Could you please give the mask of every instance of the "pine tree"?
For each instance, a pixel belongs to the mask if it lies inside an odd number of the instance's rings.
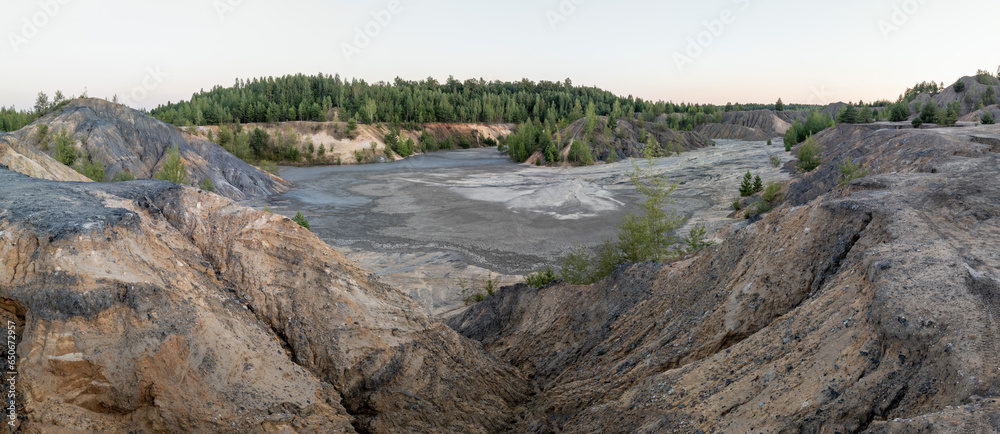
[[[741,185],[739,189],[740,193],[742,197],[748,197],[754,195],[754,185],[753,176],[750,171],[747,171],[743,178]]]
[[[178,147],[175,145],[169,149],[161,170],[155,176],[156,179],[164,180],[183,185],[188,183],[186,167],[182,160]]]
[[[785,107],[784,103],[782,102],[781,98],[779,98],[776,103],[775,106],[775,111],[781,112],[784,111]]]

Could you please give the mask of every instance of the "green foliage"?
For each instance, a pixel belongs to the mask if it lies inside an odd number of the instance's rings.
[[[786,151],[790,152],[792,147],[806,140],[806,138],[834,125],[833,121],[829,116],[811,110],[804,123],[799,121],[794,122],[785,135],[784,140]]]
[[[13,106],[9,108],[5,107],[0,107],[0,132],[5,132],[18,130],[28,125],[36,119],[39,115],[38,113],[30,110],[25,110],[19,111]],[[43,126],[47,127],[48,126],[43,124],[38,126]]]
[[[731,206],[732,204],[732,208],[736,211],[740,211],[742,207],[742,201],[741,197],[735,197],[732,201]]]
[[[171,148],[168,151],[160,171],[155,176],[156,179],[164,180],[179,184],[187,184],[188,180],[186,167],[182,160],[178,147],[176,145]]]
[[[127,170],[121,170],[113,176],[112,182],[125,182],[135,180],[135,176],[131,172]]]
[[[645,169],[634,164],[629,176],[638,193],[645,199],[639,203],[639,212],[628,211],[618,226],[618,235],[616,240],[606,240],[593,256],[584,245],[577,245],[563,261],[562,277],[568,282],[575,284],[587,284],[595,282],[610,274],[615,267],[623,264],[665,260],[673,254],[670,249],[676,242],[673,231],[682,226],[687,218],[673,211],[664,211],[664,207],[672,202],[669,196],[677,188],[677,184],[670,184],[662,173],[653,170],[654,161],[650,158]]]
[[[39,148],[43,150],[48,150],[48,145],[50,137],[48,135],[49,129],[48,125],[44,124],[39,124],[35,128],[39,142]]]
[[[923,106],[921,113],[921,119],[923,123],[935,123],[938,111],[938,106],[932,101],[927,101]]]
[[[772,146],[773,144],[771,139],[769,138],[767,141],[767,146]]]
[[[85,153],[82,157],[77,159],[73,167],[76,171],[90,179],[97,182],[106,182],[107,179],[103,162],[93,159],[89,153]]]
[[[68,166],[72,166],[76,160],[78,155],[75,145],[75,140],[65,129],[61,129],[56,134],[54,138],[55,146],[54,158],[58,161]]]
[[[715,243],[707,239],[705,226],[701,224],[696,224],[689,232],[686,236],[682,237],[682,241],[686,246],[686,248],[679,248],[679,252],[681,250],[685,253],[692,253],[711,246]]]
[[[507,151],[512,160],[519,162],[525,162],[535,151],[542,151],[548,163],[557,161],[558,150],[553,141],[550,133],[542,126],[540,122],[534,122],[527,122],[519,126],[516,131],[507,137]]]
[[[810,136],[799,148],[797,152],[798,164],[798,170],[801,172],[810,172],[821,164],[821,150],[814,137]]]
[[[466,304],[474,304],[485,300],[485,299],[494,295],[499,291],[499,282],[493,279],[491,271],[487,278],[483,283],[481,288],[476,288],[475,284],[470,285],[463,279],[459,279],[460,294],[466,296],[465,300]]]
[[[754,181],[753,176],[750,171],[747,171],[743,178],[742,182],[740,186],[739,190],[741,197],[748,197],[753,195],[756,191],[754,188]]]
[[[985,112],[984,112],[980,118],[981,123],[985,125],[995,124],[995,120],[994,117],[991,112],[987,111]]]
[[[905,121],[909,118],[910,114],[910,110],[908,105],[905,101],[901,101],[897,103],[892,105],[890,109],[889,118],[890,122],[900,122]]]
[[[914,128],[918,128],[921,127],[924,122],[920,116],[918,116],[911,121],[911,123]]]
[[[308,220],[303,216],[301,212],[297,212],[296,216],[293,219],[294,222],[298,224],[298,225],[307,229],[311,230]]]
[[[527,285],[532,288],[541,288],[555,281],[558,277],[550,266],[545,269],[528,275],[524,278]]]
[[[852,160],[849,156],[838,165],[841,175],[838,181],[839,185],[844,186],[848,185],[853,180],[866,177],[868,176],[868,169],[865,167],[852,161]]]
[[[781,192],[783,188],[782,184],[774,181],[768,181],[768,182],[761,194],[761,196],[766,202],[773,203],[781,198],[782,194]]]
[[[749,219],[754,217],[768,212],[773,209],[773,205],[767,201],[761,200],[756,200],[749,204],[745,213],[745,217]]]
[[[364,161],[365,155],[363,151],[361,150],[357,150],[355,151],[354,152],[354,156],[357,163],[361,163]]]
[[[568,160],[584,166],[593,164],[592,148],[583,140],[578,139],[573,141],[571,145]]]
[[[775,104],[775,111],[776,111],[780,112],[785,110],[785,105],[782,101],[780,97]]]
[[[202,124],[196,120],[215,125],[258,122],[281,122],[301,120],[323,120],[327,111],[336,108],[345,119],[350,115],[357,115],[359,120],[370,124],[402,122],[498,122],[520,124],[533,119],[543,122],[551,129],[561,120],[572,122],[584,117],[584,111],[592,112],[592,117],[605,116],[620,120],[638,112],[647,122],[665,114],[685,114],[682,127],[686,129],[713,118],[716,111],[715,105],[678,104],[620,97],[610,92],[592,87],[575,86],[570,82],[529,81],[507,82],[473,79],[461,81],[450,78],[443,84],[432,78],[419,81],[397,79],[392,82],[369,83],[356,79],[348,80],[325,74],[311,76],[295,75],[238,80],[230,87],[215,86],[210,90],[197,93],[188,101],[159,106],[151,112],[157,119],[177,125]]]
[[[978,70],[975,78],[980,84],[987,85],[993,85],[997,84],[997,78],[991,73],[987,71],[983,70]]]
[[[953,86],[955,92],[960,93],[965,91],[966,89],[966,84],[963,80],[959,79]]]
[[[774,167],[780,167],[781,163],[781,159],[776,155],[770,155],[769,160],[770,164]]]
[[[849,104],[841,110],[837,118],[837,122],[842,123],[846,123],[851,124],[858,123],[858,112],[853,104]]]
[[[208,177],[204,177],[199,183],[199,187],[200,189],[205,191],[212,192],[214,191],[214,184],[210,178]]]
[[[759,174],[755,176],[753,184],[753,190],[754,194],[763,190],[763,185],[761,177],[760,178]]]

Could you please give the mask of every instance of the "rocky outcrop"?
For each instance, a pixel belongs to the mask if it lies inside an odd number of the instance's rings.
[[[18,428],[25,432],[80,430],[100,432],[494,432],[512,425],[530,389],[520,373],[489,356],[482,348],[422,313],[420,306],[395,289],[382,284],[287,218],[243,208],[220,196],[157,180],[116,183],[55,182],[27,177],[1,167],[0,172],[0,315],[16,324],[16,399]]]
[[[38,125],[47,125],[49,141],[58,131],[65,130],[76,139],[76,146],[104,164],[108,178],[112,178],[121,171],[127,170],[139,179],[152,179],[162,166],[168,149],[177,146],[188,170],[189,181],[195,184],[206,178],[212,181],[216,193],[237,200],[252,196],[267,195],[286,191],[289,186],[284,180],[245,163],[214,143],[185,134],[176,128],[130,108],[98,99],[76,99],[57,110],[40,118],[30,125],[10,134],[19,142],[37,148],[47,148],[52,152],[52,146],[40,146],[41,140]]]
[[[89,181],[89,179],[74,170],[55,160],[43,152],[31,146],[24,145],[20,140],[9,134],[0,133],[0,164],[7,166],[9,169],[32,177],[60,181]]]
[[[450,325],[526,373],[539,390],[515,432],[989,432],[1000,430],[1000,367],[1000,309],[996,296],[1000,286],[1000,185],[984,181],[998,178],[1000,155],[987,138],[1000,132],[997,128],[901,131],[842,126],[816,136],[823,149],[823,165],[790,184],[788,202],[760,218],[734,225],[722,243],[686,260],[669,264],[642,264],[620,268],[599,284],[583,287],[559,283],[543,288],[510,287],[451,321]],[[837,163],[849,156],[868,166],[871,175],[837,188]]]
[[[712,123],[699,126],[696,131],[704,136],[712,139],[727,140],[758,141],[765,141],[777,136],[774,134],[770,134],[762,130],[738,125],[720,124]]]
[[[646,145],[644,141],[640,140],[642,131],[656,139],[660,146],[660,151],[667,153],[673,152],[678,144],[683,152],[711,145],[712,141],[707,137],[698,132],[690,131],[678,131],[667,128],[661,124],[618,119],[610,141],[606,141],[604,132],[607,124],[607,117],[599,117],[598,125],[594,132],[596,143],[591,145],[597,160],[608,160],[612,153],[617,154],[614,158],[619,160],[627,158],[643,158]],[[570,143],[574,140],[585,139],[585,119],[581,119],[559,132],[560,138],[566,143]],[[568,145],[563,151],[564,156],[569,150]],[[540,151],[535,157],[541,157]]]

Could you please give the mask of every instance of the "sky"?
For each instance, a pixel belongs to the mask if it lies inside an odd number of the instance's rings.
[[[653,100],[723,104],[730,102],[774,102],[823,104],[840,101],[894,99],[907,88],[926,79],[949,84],[980,69],[996,72],[1000,61],[992,42],[997,37],[999,4],[991,0],[850,0],[837,1],[747,0],[663,1],[641,0],[434,0],[327,1],[311,0],[181,0],[165,1],[5,0],[0,7],[0,106],[32,107],[39,91],[106,98],[115,96],[132,107],[150,109],[169,101],[188,100],[193,93],[218,85],[231,86],[237,78],[325,73],[372,82],[454,77],[460,79],[559,81],[569,78],[577,85],[596,86],[620,95]]]

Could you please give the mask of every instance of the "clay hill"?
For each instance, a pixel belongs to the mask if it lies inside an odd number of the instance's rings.
[[[40,118],[30,125],[7,135],[0,134],[0,145],[5,153],[16,153],[38,162],[38,149],[49,155],[54,154],[54,147],[50,144],[55,134],[64,130],[74,138],[76,148],[104,164],[109,180],[125,169],[139,179],[152,179],[162,166],[167,150],[177,145],[188,171],[188,179],[195,185],[205,178],[211,179],[216,193],[237,200],[251,196],[266,195],[288,190],[289,184],[283,180],[256,168],[238,159],[214,143],[185,134],[173,126],[159,121],[141,112],[100,99],[76,99],[59,109]],[[40,173],[37,167],[28,168],[24,162],[16,164],[9,158],[3,163],[18,171],[25,166],[24,172],[35,177]],[[62,169],[53,169],[48,171],[56,180],[79,180]],[[47,126],[47,132],[42,135],[41,125]],[[33,147],[36,151],[26,150]]]
[[[916,104],[925,104],[929,101],[933,101],[939,108],[946,107],[955,102],[960,103],[963,116],[980,110],[984,107],[995,105],[1000,98],[1000,81],[992,76],[984,76],[978,77],[966,76],[959,79],[956,83],[949,86],[937,93],[919,93],[910,104],[911,112],[915,112]],[[955,85],[962,82],[961,88]]]
[[[680,262],[639,264],[617,269],[608,279],[589,287],[558,283],[539,289],[509,287],[449,322],[461,334],[479,341],[500,360],[511,364],[530,378],[536,392],[512,432],[998,432],[1000,424],[1000,249],[1000,185],[982,181],[1000,176],[1000,129],[993,127],[935,130],[881,130],[872,126],[842,126],[816,135],[823,148],[823,165],[789,184],[786,203],[762,217],[733,225],[722,242]],[[871,175],[839,188],[837,163],[849,157],[868,166]]]
[[[531,389],[521,373],[490,356],[479,343],[464,338],[423,312],[419,305],[394,288],[388,287],[287,218],[238,206],[222,196],[158,180],[115,183],[61,182],[32,178],[0,166],[0,316],[16,324],[16,388],[17,428],[24,432],[59,432],[70,430],[97,432],[494,432],[512,426]]]
[[[598,116],[598,121],[593,133],[594,142],[591,146],[596,160],[607,161],[614,153],[614,159],[643,158],[646,143],[642,138],[642,131],[654,138],[659,145],[658,151],[665,154],[675,152],[678,146],[683,152],[712,145],[712,140],[698,132],[677,131],[667,128],[661,123],[657,123],[617,119],[613,133],[609,133],[608,116]],[[575,140],[585,140],[587,136],[585,129],[586,119],[580,119],[558,132],[564,145],[560,153],[565,157],[570,151],[569,144]],[[533,163],[535,159],[542,158],[541,151],[532,156],[527,163]]]

